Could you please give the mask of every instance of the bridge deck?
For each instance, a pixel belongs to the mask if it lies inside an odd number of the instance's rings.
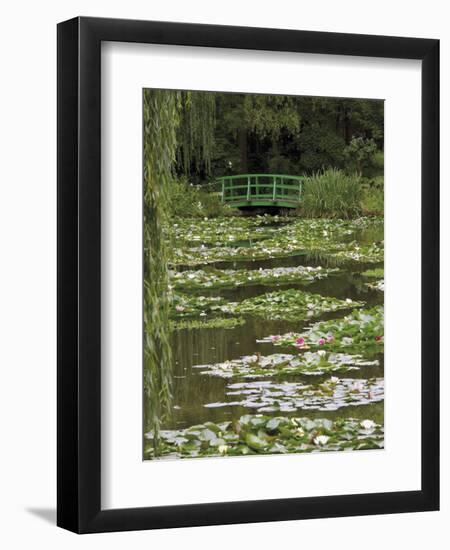
[[[217,179],[221,183],[222,195],[222,201],[232,207],[272,206],[290,208],[296,208],[299,204],[301,200],[302,188],[302,177],[273,174],[243,174],[245,175],[225,176]]]

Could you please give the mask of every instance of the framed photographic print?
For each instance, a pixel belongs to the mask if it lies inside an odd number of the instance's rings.
[[[435,510],[439,507],[439,294],[439,40],[80,17],[58,24],[58,525],[79,533]]]

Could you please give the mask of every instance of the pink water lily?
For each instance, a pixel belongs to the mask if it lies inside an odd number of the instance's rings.
[[[320,338],[322,339],[319,339],[318,344],[320,345],[324,345],[326,342],[324,338]]]
[[[328,335],[327,338],[327,342],[329,342],[329,343],[334,341],[334,336],[332,335]]]
[[[305,343],[305,339],[302,337],[300,337],[296,339],[295,344],[297,346],[303,346]]]
[[[380,335],[376,336],[375,337],[375,341],[377,341],[377,342],[382,340],[382,336],[378,336]]]
[[[271,338],[272,341],[275,342],[279,340],[280,340],[281,337],[278,335],[272,335]]]

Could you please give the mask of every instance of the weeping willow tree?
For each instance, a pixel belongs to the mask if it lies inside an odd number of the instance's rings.
[[[181,94],[181,99],[180,111],[182,115],[180,119],[179,128],[177,134],[178,138],[177,161],[187,174],[193,171],[199,172],[203,170],[209,175],[211,167],[211,156],[213,148],[215,119],[215,94],[210,92],[186,92]]]
[[[169,288],[169,258],[170,244],[169,191],[175,168],[177,157],[179,163],[191,163],[194,158],[197,166],[209,167],[214,130],[214,95],[200,92],[184,92],[161,90],[144,90],[144,103],[144,421],[145,429],[152,432],[153,449],[155,457],[159,455],[161,425],[170,417],[172,402],[172,359],[169,323],[170,295]]]

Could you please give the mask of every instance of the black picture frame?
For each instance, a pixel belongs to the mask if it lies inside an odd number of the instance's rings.
[[[78,533],[87,533],[192,526],[438,510],[439,502],[439,40],[256,28],[78,17],[58,24],[58,133],[58,286],[57,467],[57,525]],[[100,54],[102,41],[109,41],[295,52],[422,60],[422,237],[421,402],[422,432],[421,468],[422,490],[414,491],[216,503],[105,510],[101,510],[101,423],[100,406],[101,384],[101,247],[100,216],[101,208],[100,169],[101,163],[100,130],[101,125]]]

